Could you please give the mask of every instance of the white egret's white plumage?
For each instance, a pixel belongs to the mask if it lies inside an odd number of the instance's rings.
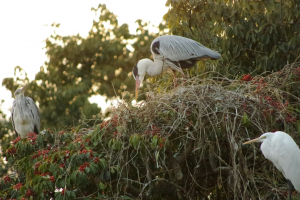
[[[248,141],[243,144],[248,144],[254,142],[262,142],[260,148],[265,158],[271,161],[276,167],[283,175],[286,179],[290,180],[296,190],[300,193],[300,151],[297,145],[290,135],[284,132],[278,131],[274,133],[268,132],[263,134],[258,138]]]
[[[39,134],[40,130],[40,117],[38,108],[34,102],[30,97],[25,97],[24,95],[24,91],[26,87],[25,85],[22,89],[17,89],[15,92],[15,99],[13,103],[12,110],[12,122],[14,130],[17,136],[21,136],[21,138],[26,138],[29,133],[32,132]]]
[[[164,71],[170,69],[174,71],[178,71],[184,76],[182,69],[189,68],[195,65],[198,61],[208,59],[217,59],[221,57],[220,54],[210,49],[191,39],[179,36],[171,35],[164,35],[166,36],[161,36],[153,40],[150,49],[153,55],[154,62],[149,59],[143,59],[138,62],[133,69],[133,75],[136,81],[136,95],[138,90],[138,89],[143,80],[146,73],[150,76],[155,76],[159,75]]]

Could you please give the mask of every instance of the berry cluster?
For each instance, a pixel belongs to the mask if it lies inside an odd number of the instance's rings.
[[[17,137],[16,139],[12,141],[13,146],[14,145],[20,141],[21,139],[21,137]]]
[[[79,167],[79,171],[84,172],[85,168],[90,166],[90,163],[86,162],[84,164]]]
[[[250,81],[254,78],[249,75],[251,74],[246,74],[242,77],[241,81],[243,82],[243,81],[247,82],[245,81]]]
[[[30,141],[32,145],[36,144],[36,140],[38,136],[36,133],[32,132],[30,133],[29,133],[27,137],[29,141]]]

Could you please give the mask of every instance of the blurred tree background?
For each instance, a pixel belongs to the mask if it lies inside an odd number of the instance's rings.
[[[10,142],[15,136],[11,136],[7,133],[12,130],[12,126],[11,122],[10,122],[6,120],[6,116],[1,110],[2,105],[4,100],[3,99],[0,103],[0,143],[1,147],[4,144],[9,144]],[[8,166],[6,162],[4,162],[2,155],[3,152],[0,149],[0,174],[1,176],[7,172],[7,170]]]

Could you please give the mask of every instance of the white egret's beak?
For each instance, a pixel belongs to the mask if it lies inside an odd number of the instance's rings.
[[[254,139],[253,139],[249,141],[243,143],[243,145],[255,142],[259,142],[259,140],[263,138],[259,137]]]

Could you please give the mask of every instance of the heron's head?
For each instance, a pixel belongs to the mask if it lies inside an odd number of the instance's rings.
[[[16,98],[24,96],[24,92],[26,88],[26,84],[24,87],[16,90],[14,94]]]
[[[143,59],[139,61],[134,67],[132,71],[134,79],[136,80],[136,84],[135,93],[137,99],[138,94],[138,90],[140,86],[140,85],[142,82],[147,71],[147,65],[148,67],[147,63],[149,62],[145,60],[149,60],[147,59]]]
[[[268,132],[263,134],[259,137],[254,139],[253,139],[242,144],[245,144],[243,145],[251,143],[256,142],[262,143],[263,142],[268,138],[272,137],[274,134],[275,133]]]

